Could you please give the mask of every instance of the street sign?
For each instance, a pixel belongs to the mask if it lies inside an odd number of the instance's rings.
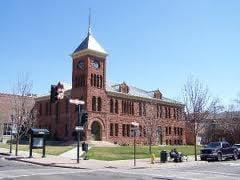
[[[134,126],[139,126],[139,123],[135,122],[130,123]]]
[[[68,101],[72,104],[79,105],[84,105],[86,103],[84,101],[77,99],[71,99]]]
[[[75,131],[83,131],[84,130],[83,126],[76,126],[75,129]]]

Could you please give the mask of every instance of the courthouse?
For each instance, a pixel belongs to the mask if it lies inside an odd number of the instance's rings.
[[[47,128],[51,132],[51,136],[59,140],[70,140],[74,138],[73,135],[77,120],[77,108],[73,105],[69,103],[69,99],[80,99],[85,101],[84,109],[88,112],[88,122],[85,128],[84,136],[85,140],[102,141],[107,141],[119,144],[131,144],[133,141],[131,130],[131,122],[137,122],[140,124],[139,128],[140,132],[136,142],[144,144],[147,140],[146,134],[147,134],[144,121],[148,118],[157,121],[158,131],[155,142],[161,144],[186,144],[184,114],[184,104],[165,97],[159,89],[148,91],[138,88],[124,82],[116,83],[111,83],[106,80],[106,69],[107,53],[101,45],[96,40],[92,34],[89,26],[87,35],[77,48],[72,54],[72,81],[71,85],[65,85],[65,98],[53,104],[50,103],[50,94],[35,98],[37,108],[39,112],[38,119],[38,126],[41,128]]]

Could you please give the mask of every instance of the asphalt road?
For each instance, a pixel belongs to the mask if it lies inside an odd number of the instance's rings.
[[[174,168],[166,168],[162,167],[156,168],[130,168],[120,169],[108,168],[95,170],[93,169],[71,169],[63,168],[47,167],[34,165],[1,159],[0,160],[0,179],[8,179],[31,180],[45,180],[49,179],[53,180],[78,179],[96,180],[125,179],[123,180],[134,179],[142,180],[149,179],[159,179],[178,180],[201,179],[211,179],[222,180],[220,179],[228,180],[240,180],[240,160],[236,161],[212,162],[204,164],[197,164],[193,166],[182,167]]]

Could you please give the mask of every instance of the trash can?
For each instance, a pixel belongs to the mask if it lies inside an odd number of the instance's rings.
[[[164,163],[167,162],[167,152],[168,151],[164,150],[160,152],[160,162]]]
[[[87,154],[88,150],[88,144],[84,142],[82,144],[82,151],[85,151]]]

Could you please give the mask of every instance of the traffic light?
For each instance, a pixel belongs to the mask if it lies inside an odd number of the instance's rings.
[[[83,126],[87,123],[88,119],[88,113],[87,112],[83,112],[82,115],[80,126]]]
[[[55,103],[58,99],[58,93],[56,87],[56,85],[51,85],[51,90],[50,101],[51,103]]]

